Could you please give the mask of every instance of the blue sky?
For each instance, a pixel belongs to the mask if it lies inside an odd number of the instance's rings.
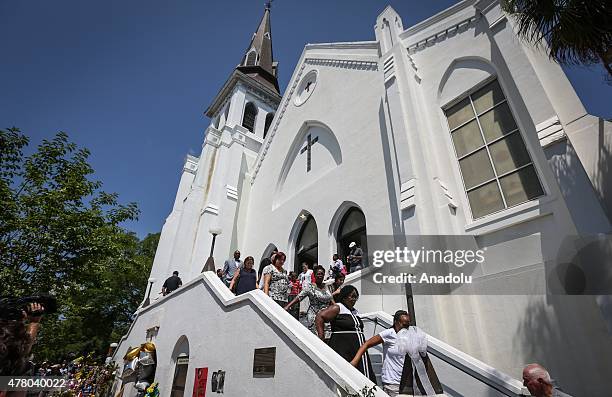
[[[62,130],[67,132],[73,141],[93,152],[90,161],[106,191],[119,193],[121,202],[136,201],[142,212],[139,221],[125,225],[140,236],[159,231],[172,206],[184,158],[187,153],[199,155],[204,131],[209,122],[203,113],[240,59],[262,15],[264,1],[156,0],[110,0],[97,2],[77,0],[5,0],[0,3],[0,128],[18,127],[32,139],[32,146]],[[278,0],[273,3],[272,14],[273,52],[280,65],[280,86],[284,90],[305,43],[374,40],[374,19],[389,3],[398,11],[406,28],[457,2],[448,0],[412,1],[356,0]],[[591,114],[612,118],[612,87],[603,83],[601,67],[582,68],[566,68],[570,80]]]

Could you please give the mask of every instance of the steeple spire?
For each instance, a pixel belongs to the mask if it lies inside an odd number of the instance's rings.
[[[270,17],[271,1],[267,1],[265,5],[264,14],[255,33],[254,33],[240,64],[237,69],[267,85],[272,85],[277,92],[279,92],[276,74],[276,64],[273,59]]]

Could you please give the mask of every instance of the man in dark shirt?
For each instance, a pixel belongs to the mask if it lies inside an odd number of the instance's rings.
[[[350,265],[350,272],[354,272],[362,269],[363,265],[363,251],[359,245],[353,241],[349,245],[350,251],[348,257],[348,261]]]
[[[165,281],[162,288],[162,294],[165,296],[171,292],[177,289],[181,286],[182,286],[182,281],[178,276],[179,272],[178,271],[174,271],[172,276],[165,280]]]

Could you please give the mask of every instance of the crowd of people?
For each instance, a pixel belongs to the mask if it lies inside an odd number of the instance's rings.
[[[98,364],[91,360],[91,355],[84,357],[80,357],[69,362],[65,361],[56,364],[44,362],[33,371],[33,375],[43,377],[60,377],[66,379],[65,387],[60,390],[53,392],[50,391],[37,393],[29,393],[28,395],[40,397],[45,396],[75,397],[104,396],[109,393],[112,385],[114,368],[110,365]]]
[[[311,332],[324,341],[337,353],[376,384],[376,379],[368,353],[368,349],[383,344],[383,362],[381,376],[383,390],[391,397],[401,395],[435,395],[444,393],[427,353],[427,336],[421,329],[411,324],[409,313],[400,309],[394,314],[392,326],[365,340],[364,324],[355,306],[359,298],[359,291],[352,285],[344,285],[344,278],[347,273],[338,255],[334,255],[328,270],[318,264],[312,269],[304,262],[301,273],[287,272],[284,268],[286,257],[285,253],[274,250],[269,257],[262,260],[258,272],[254,268],[254,258],[249,256],[242,261],[238,249],[217,273],[222,282],[237,295],[261,288],[265,294],[303,323]],[[14,392],[8,394],[0,389],[0,397],[11,396],[72,396],[79,397],[107,395],[111,387],[115,368],[110,365],[97,365],[90,355],[59,363],[42,362],[39,366],[29,360],[43,314],[54,311],[55,301],[51,299],[29,298],[25,300],[0,299],[0,376],[15,375],[26,375],[42,377],[54,376],[66,379],[66,387],[57,392]],[[558,388],[546,369],[538,364],[528,364],[523,371],[523,384],[534,397],[571,397]],[[168,294],[183,285],[177,271],[163,285],[163,293]],[[304,299],[308,301],[308,309],[302,314],[296,309]],[[156,395],[156,388],[152,386],[152,392],[146,395]],[[326,281],[333,278],[332,283]]]
[[[383,344],[383,363],[381,377],[384,391],[391,397],[405,394],[412,395],[438,395],[444,392],[427,353],[427,336],[421,329],[410,324],[410,314],[400,309],[394,314],[392,326],[365,340],[364,325],[355,306],[359,298],[358,289],[351,285],[344,285],[344,279],[349,271],[338,255],[334,253],[329,269],[317,264],[312,268],[306,263],[302,263],[302,273],[284,270],[286,255],[274,249],[269,258],[262,259],[258,271],[254,270],[254,258],[249,256],[242,261],[238,249],[230,260],[225,261],[223,268],[217,270],[218,277],[237,295],[259,288],[274,301],[303,323],[306,327],[373,382],[377,382],[368,353],[368,349]],[[529,364],[523,372],[524,385],[532,395],[539,397],[569,397],[556,387],[547,371],[540,364]],[[351,242],[351,255],[347,258],[353,271],[361,269],[363,251]],[[308,302],[306,311],[301,314],[298,308],[304,299]]]

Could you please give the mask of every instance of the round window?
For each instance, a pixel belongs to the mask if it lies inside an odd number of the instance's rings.
[[[317,84],[317,70],[310,70],[302,79],[298,87],[294,102],[296,106],[299,106],[306,102],[311,95],[315,88]]]

